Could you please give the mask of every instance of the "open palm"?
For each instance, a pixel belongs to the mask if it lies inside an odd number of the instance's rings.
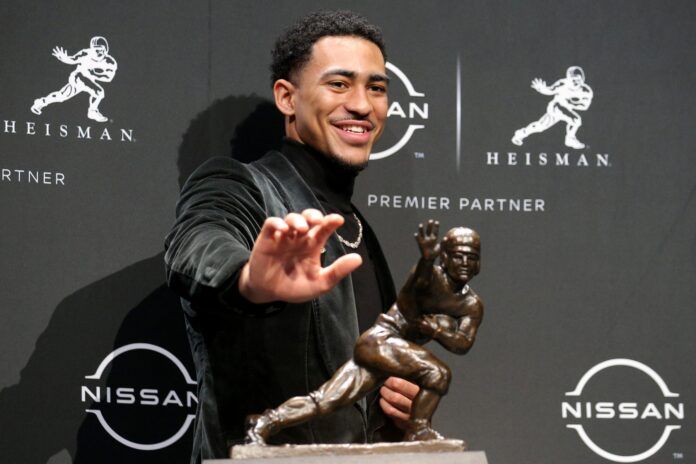
[[[344,255],[325,268],[321,268],[321,252],[330,235],[343,224],[343,218],[336,214],[324,215],[317,210],[309,209],[299,213],[291,213],[284,218],[271,217],[266,220],[252,250],[249,260],[243,269],[239,282],[240,293],[252,303],[265,303],[275,301],[285,301],[294,303],[307,301],[327,292],[362,263],[360,256],[355,253]]]

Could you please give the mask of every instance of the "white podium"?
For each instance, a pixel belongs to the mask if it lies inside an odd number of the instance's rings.
[[[231,459],[213,460],[205,460],[203,464],[318,464],[322,463],[341,464],[488,464],[485,451],[465,451],[466,445],[462,440],[435,440],[437,441],[361,444],[337,444],[265,446],[249,445],[234,446],[231,451]]]

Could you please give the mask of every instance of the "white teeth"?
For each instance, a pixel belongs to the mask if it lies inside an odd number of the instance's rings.
[[[366,132],[365,128],[360,126],[346,126],[342,127],[342,130],[355,133],[362,133]]]

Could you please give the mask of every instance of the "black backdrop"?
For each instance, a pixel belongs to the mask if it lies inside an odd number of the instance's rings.
[[[283,127],[270,102],[269,51],[276,34],[293,19],[319,7],[355,9],[382,26],[387,40],[392,84],[389,126],[357,188],[355,201],[380,238],[398,284],[418,255],[410,234],[418,222],[436,217],[446,228],[461,224],[477,228],[483,237],[483,271],[473,284],[488,309],[475,349],[463,358],[433,348],[452,365],[456,378],[436,417],[436,426],[449,436],[465,438],[473,449],[486,449],[491,463],[689,462],[695,453],[691,409],[695,387],[696,228],[694,104],[696,6],[690,1],[489,1],[348,1],[153,1],[143,2],[72,1],[4,1],[0,6],[0,237],[2,313],[0,328],[0,461],[10,463],[187,462],[191,438],[190,417],[196,409],[193,371],[177,299],[165,288],[161,250],[182,180],[204,159],[216,153],[252,158],[276,143]],[[76,67],[50,56],[55,46],[72,54],[88,47],[94,36],[107,38],[117,69],[99,107],[108,122],[89,120],[87,92],[32,114],[33,101],[63,87]],[[520,147],[511,142],[514,132],[543,116],[551,99],[529,87],[535,77],[550,84],[564,78],[569,66],[581,66],[593,96],[576,135],[587,147],[577,150],[564,145],[565,121],[530,137]]]

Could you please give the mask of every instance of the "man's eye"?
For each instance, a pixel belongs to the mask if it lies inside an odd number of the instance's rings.
[[[332,81],[334,82],[329,82],[329,86],[339,89],[343,89],[347,88],[347,84],[345,82],[339,81]]]
[[[387,92],[387,88],[385,86],[377,85],[373,85],[368,88],[371,90],[371,91],[379,93],[385,93]]]

